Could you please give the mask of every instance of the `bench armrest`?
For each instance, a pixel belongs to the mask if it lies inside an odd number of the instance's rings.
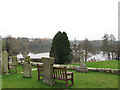
[[[67,75],[72,75],[74,73],[72,72],[67,72]]]

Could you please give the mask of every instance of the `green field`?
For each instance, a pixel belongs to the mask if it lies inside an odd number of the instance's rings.
[[[118,75],[116,74],[105,73],[95,72],[81,73],[74,71],[74,85],[73,85],[67,88],[119,88],[118,87]],[[6,75],[7,76],[3,75],[2,76],[2,88],[66,88],[65,86],[65,82],[64,81],[56,80],[55,79],[56,83],[54,86],[47,85],[42,82],[43,81],[38,81],[37,78],[38,80],[37,69],[36,71],[32,71],[32,78],[24,78],[22,73],[20,72],[23,70],[20,65],[19,67],[18,65],[18,73]]]
[[[119,68],[120,70],[120,67],[118,67],[118,62],[120,66],[120,59],[119,61],[117,60],[111,60],[113,61],[108,61],[94,62],[86,62],[84,63],[88,66],[87,67],[100,68],[107,68],[118,69]],[[81,63],[74,63],[76,64],[71,64],[77,66]]]

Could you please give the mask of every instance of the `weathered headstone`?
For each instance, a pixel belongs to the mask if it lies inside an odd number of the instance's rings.
[[[54,85],[55,83],[54,79],[53,78],[53,65],[55,61],[54,62],[54,58],[52,58],[42,57],[43,69],[43,73],[44,77],[43,78],[43,82],[50,85]]]
[[[18,63],[17,58],[16,56],[12,56],[12,63],[9,63],[9,68],[13,68],[15,69],[15,72],[17,72],[17,67]],[[12,70],[11,69],[9,69],[9,73],[14,73],[10,71]]]
[[[12,64],[16,65],[17,67],[18,63],[17,58],[16,56],[12,56]]]
[[[80,56],[81,62],[82,63],[78,66],[77,71],[78,72],[86,72],[87,73],[88,72],[88,68],[87,67],[84,63],[84,58],[85,56],[83,51],[82,51]]]
[[[4,74],[4,75],[8,73],[8,53],[5,51],[3,51],[2,54],[2,74]]]
[[[2,64],[2,54],[1,56],[2,50],[2,37],[0,35],[0,76],[2,73],[2,66],[1,68]]]
[[[0,89],[2,89],[2,74],[1,76],[2,72],[2,54],[1,56],[2,50],[2,37],[0,35]]]
[[[26,62],[24,62],[24,66],[23,77],[26,77],[31,78],[32,76],[32,74],[31,65],[30,65]]]
[[[27,53],[25,53],[24,62],[24,68],[23,73],[23,77],[26,77],[31,78],[32,76],[32,71],[30,63],[30,56],[27,56]]]

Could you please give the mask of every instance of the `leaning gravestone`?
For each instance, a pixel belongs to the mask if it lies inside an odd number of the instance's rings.
[[[30,56],[27,56],[27,53],[25,53],[24,60],[24,64],[23,77],[26,77],[31,78],[32,76],[32,69],[30,63]]]
[[[2,74],[4,74],[4,75],[8,73],[8,53],[5,51],[3,51],[2,54]]]
[[[24,66],[23,77],[28,77],[28,78],[32,77],[31,65],[27,64],[29,63],[24,62]]]
[[[81,64],[78,66],[77,71],[78,72],[86,72],[87,73],[88,72],[88,68],[87,67],[84,63],[84,58],[85,56],[83,51],[82,51],[80,56],[81,60]]]
[[[53,70],[54,58],[52,58],[42,57],[43,69],[43,73],[44,77],[43,78],[43,82],[50,85],[54,85],[55,83],[55,81],[53,79]]]
[[[18,63],[17,58],[16,56],[12,56],[12,64],[16,65],[17,67]]]
[[[10,67],[15,68],[15,72],[17,72],[17,67],[18,63],[17,58],[16,56],[12,56],[12,64],[10,64]]]

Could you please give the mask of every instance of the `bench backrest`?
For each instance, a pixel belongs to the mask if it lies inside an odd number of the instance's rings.
[[[67,78],[67,74],[66,76],[67,72],[66,71],[66,67],[53,67],[53,77],[59,79],[66,79]],[[39,72],[41,76],[42,73],[43,75],[43,65],[38,65],[37,63],[37,68],[39,68],[38,74]]]
[[[65,79],[66,77],[66,67],[53,67],[54,78],[61,79]]]

